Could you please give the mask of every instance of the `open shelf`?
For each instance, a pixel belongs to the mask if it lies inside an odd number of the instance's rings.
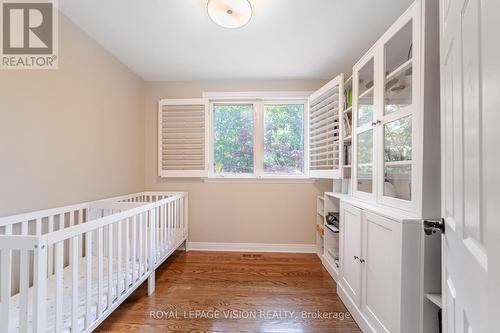
[[[440,308],[442,308],[442,295],[437,293],[428,293],[427,295],[426,293],[426,298],[434,304]]]
[[[329,230],[333,232],[334,234],[338,234],[339,233],[339,229],[334,226],[329,224],[325,224],[325,227]]]
[[[412,63],[413,59],[409,59],[401,65],[386,76],[386,82],[398,76],[403,72],[412,67]]]
[[[358,99],[361,99],[366,97],[372,93],[373,93],[374,87],[372,87],[368,89],[361,94],[360,94]]]
[[[351,75],[344,81],[344,85],[347,86],[351,83],[353,76]]]

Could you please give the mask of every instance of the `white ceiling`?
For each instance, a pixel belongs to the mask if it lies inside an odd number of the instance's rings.
[[[61,0],[61,11],[121,61],[147,81],[253,79],[326,79],[350,68],[370,46],[410,4],[413,0],[250,0],[253,7],[253,16],[249,24],[239,29],[226,29],[218,26],[211,21],[206,12],[206,0]]]

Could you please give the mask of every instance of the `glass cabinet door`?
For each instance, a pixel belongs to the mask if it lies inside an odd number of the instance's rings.
[[[356,97],[355,123],[356,159],[354,183],[354,189],[356,193],[363,195],[368,195],[373,193],[374,189],[373,173],[374,161],[374,128],[373,124],[375,111],[374,90],[374,58],[372,57],[355,73],[354,78],[356,80],[355,84],[357,88]]]
[[[399,199],[405,201],[412,201],[413,172],[413,130],[412,132],[414,105],[414,68],[413,53],[414,49],[413,36],[413,22],[409,21],[386,42],[383,49],[384,73],[384,88],[383,105],[381,121],[382,142],[383,148],[379,149],[380,159],[383,163],[379,172],[380,182],[377,184],[381,187],[378,191],[382,198]]]

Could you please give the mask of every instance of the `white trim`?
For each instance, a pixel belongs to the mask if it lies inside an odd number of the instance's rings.
[[[254,92],[203,92],[202,97],[211,100],[240,100],[244,99],[249,100],[257,100],[264,99],[269,100],[292,99],[303,99],[307,100],[308,96],[313,92],[307,91],[258,91]]]
[[[238,96],[238,98],[226,98],[220,95],[215,99],[206,98],[205,94],[227,94],[225,93],[204,93],[204,97],[208,104],[209,131],[207,143],[209,141],[208,172],[208,178],[204,182],[219,181],[252,182],[259,182],[260,179],[266,180],[288,182],[295,182],[294,180],[309,180],[309,150],[308,129],[309,107],[307,97],[294,98],[289,96],[285,97],[283,92],[269,92],[268,95],[273,97],[260,98],[253,100],[247,96],[241,96],[240,93],[226,93],[230,95]],[[264,106],[274,104],[295,104],[304,106],[303,115],[303,171],[301,174],[269,173],[264,172],[263,168],[264,160]],[[253,164],[254,168],[253,173],[237,174],[239,173],[228,173],[216,174],[214,168],[215,153],[214,148],[215,144],[214,131],[214,104],[251,104],[253,107],[253,147],[254,159]],[[312,183],[315,181],[308,181]]]
[[[277,244],[255,243],[233,243],[211,242],[191,242],[187,241],[187,251],[221,251],[244,252],[273,252],[296,253],[316,253],[316,244]]]
[[[203,178],[204,183],[267,183],[272,184],[277,183],[281,184],[294,183],[304,183],[311,184],[316,182],[316,180],[311,178],[304,177],[300,178],[284,177],[251,177],[236,177],[219,177]]]

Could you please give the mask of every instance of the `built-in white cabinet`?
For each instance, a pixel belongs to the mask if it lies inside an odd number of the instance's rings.
[[[339,171],[333,172],[333,191],[324,197],[337,204],[340,214],[338,271],[331,275],[337,280],[338,293],[360,327],[365,332],[398,332],[433,333],[438,331],[436,300],[440,295],[439,242],[423,234],[423,218],[440,218],[440,137],[438,0],[416,0],[361,58],[353,67],[352,78],[333,81],[319,92],[327,90],[335,82],[344,93],[344,103],[338,113],[344,116],[339,124],[340,136],[337,145],[344,148],[339,151]],[[327,261],[323,260],[325,267],[331,272]],[[316,92],[312,97],[323,96]],[[329,245],[325,238],[324,245]]]
[[[360,199],[410,212],[420,216],[425,214],[427,203],[422,195],[427,192],[439,201],[439,177],[438,173],[439,161],[432,161],[439,153],[439,141],[431,142],[430,137],[439,139],[439,102],[436,91],[439,86],[439,67],[435,58],[438,48],[435,40],[427,38],[423,24],[424,3],[433,5],[431,1],[417,0],[383,35],[373,46],[353,67],[353,157],[352,180],[353,195]],[[436,168],[428,168],[433,162]]]
[[[362,204],[358,206],[348,199],[342,200],[340,204],[341,270],[342,274],[338,283],[338,293],[364,332],[419,332],[420,324],[419,309],[422,303],[419,287],[421,282],[420,265],[422,230],[419,220],[405,220],[400,216],[396,215],[392,218],[373,211]]]
[[[344,203],[341,208],[340,218],[341,222],[341,228],[342,257],[341,264],[343,273],[341,279],[345,291],[353,301],[357,307],[360,307],[361,297],[361,266],[359,261],[361,257],[361,232],[362,220],[361,209]]]
[[[401,223],[395,221],[372,213],[368,211],[364,211],[362,220],[363,232],[363,245],[362,254],[360,260],[362,271],[361,277],[363,294],[362,295],[361,310],[371,324],[377,332],[397,332],[396,328],[398,327],[397,318],[394,314],[398,312],[399,305],[401,300],[397,297],[398,291],[398,287],[402,284],[399,279],[401,270],[401,264],[400,260],[401,256]]]

